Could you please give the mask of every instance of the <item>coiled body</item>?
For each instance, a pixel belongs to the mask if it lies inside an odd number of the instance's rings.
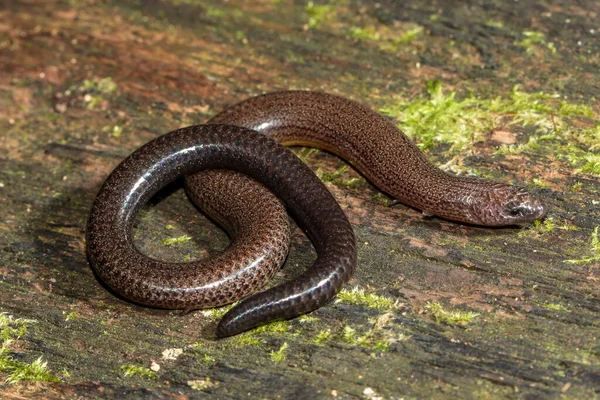
[[[276,269],[287,249],[277,250],[272,244],[285,241],[285,227],[273,234],[279,239],[270,241],[268,233],[266,250],[238,251],[238,245],[250,237],[259,233],[243,228],[248,221],[236,218],[247,211],[236,206],[229,218],[218,213],[216,219],[226,227],[233,239],[228,251],[207,264],[179,265],[158,262],[141,255],[131,243],[131,225],[138,210],[161,187],[178,176],[187,175],[186,185],[191,192],[204,193],[218,203],[230,204],[222,194],[211,192],[217,186],[237,186],[230,178],[215,171],[219,184],[203,183],[202,174],[192,175],[196,171],[221,168],[242,172],[263,183],[282,201],[311,239],[318,253],[317,261],[297,279],[253,295],[238,304],[223,317],[217,329],[217,337],[232,335],[273,319],[288,318],[313,310],[329,301],[353,272],[356,260],[355,240],[349,222],[329,192],[313,173],[292,154],[267,136],[285,144],[316,146],[337,154],[350,162],[378,187],[398,200],[430,214],[461,222],[494,226],[527,222],[542,217],[548,211],[545,203],[520,188],[478,179],[457,177],[443,172],[429,163],[415,145],[388,120],[356,102],[336,96],[315,92],[292,91],[273,93],[252,98],[230,108],[215,117],[206,125],[184,128],[160,137],[140,148],[120,164],[107,179],[94,203],[88,224],[87,245],[90,261],[100,277],[111,287],[133,301],[157,307],[194,309],[222,304],[238,299],[257,289]],[[240,222],[235,229],[229,219]]]
[[[261,265],[251,265],[247,268],[224,267],[243,260],[240,253],[233,252],[225,253],[226,258],[211,260],[207,263],[171,264],[153,260],[143,255],[134,247],[131,237],[131,229],[136,214],[146,201],[162,187],[179,176],[206,169],[232,169],[248,175],[262,182],[285,203],[297,222],[307,233],[316,247],[318,258],[308,271],[296,279],[247,298],[224,317],[216,331],[219,337],[235,334],[268,320],[292,317],[312,310],[329,301],[353,273],[356,261],[356,251],[353,231],[345,215],[333,197],[311,170],[289,151],[271,139],[254,131],[228,125],[202,125],[177,130],[153,140],[131,154],[109,175],[93,204],[88,223],[86,243],[89,259],[99,277],[112,288],[127,298],[145,305],[169,308],[198,308],[230,302],[257,288],[255,274],[266,269]],[[242,239],[253,239],[246,232],[237,232]],[[280,249],[267,249],[266,254],[281,253]],[[186,184],[195,184],[191,178]]]

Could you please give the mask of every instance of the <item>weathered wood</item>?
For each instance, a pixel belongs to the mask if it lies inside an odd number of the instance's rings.
[[[4,384],[0,389],[4,398],[30,397],[191,398],[211,393],[217,398],[559,398],[600,398],[600,244],[596,250],[589,241],[599,223],[600,166],[591,165],[600,148],[600,24],[600,5],[596,0],[507,2],[337,1],[315,4],[302,1],[145,1],[141,2],[30,0],[0,2],[0,278],[0,310],[12,319],[8,326],[26,325],[26,334],[7,333],[3,358],[28,365],[41,356],[59,382]],[[499,98],[506,105],[501,111],[478,99],[483,115],[495,114],[494,125],[480,132],[469,151],[457,151],[452,142],[435,142],[427,151],[432,160],[459,170],[524,185],[549,199],[551,223],[504,229],[488,229],[423,218],[417,211],[401,206],[385,207],[385,198],[340,160],[323,152],[298,151],[324,178],[354,224],[359,243],[359,268],[351,284],[381,298],[364,298],[352,293],[308,316],[219,342],[210,339],[219,316],[198,311],[187,315],[135,306],[116,297],[96,280],[85,259],[84,226],[92,199],[106,175],[128,153],[151,138],[181,126],[200,123],[228,105],[260,92],[294,88],[312,88],[341,94],[378,108],[393,108],[398,102],[426,98],[425,81],[439,79],[446,94],[456,91],[457,102],[472,93],[475,99]],[[140,250],[167,261],[209,256],[227,246],[227,236],[195,210],[177,182],[163,191],[142,214],[135,235]],[[559,94],[559,99],[532,97],[525,106],[556,107],[557,113],[543,109],[548,127],[519,119],[510,90],[518,83],[520,93]],[[290,256],[277,281],[291,278],[315,258],[309,242],[297,231]],[[515,147],[543,134],[553,137],[519,149]],[[186,235],[193,239],[169,246],[162,240]],[[514,143],[510,154],[495,154],[500,145]],[[1,367],[0,379],[9,378],[16,367]],[[581,112],[568,111],[578,105],[588,106]]]

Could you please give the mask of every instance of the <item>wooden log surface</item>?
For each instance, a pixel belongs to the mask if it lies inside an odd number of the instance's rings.
[[[0,1],[0,327],[3,341],[0,358],[0,398],[213,398],[312,399],[506,398],[600,399],[600,180],[600,3],[594,0],[510,1],[410,1],[162,0],[120,2],[112,0]],[[517,183],[546,198],[553,208],[544,222],[495,230],[425,218],[406,206],[386,207],[386,197],[338,158],[321,151],[294,150],[322,177],[353,223],[358,241],[359,264],[354,278],[337,300],[305,317],[281,322],[229,339],[215,341],[211,336],[223,310],[182,313],[138,307],[112,294],[94,276],[85,257],[84,226],[93,199],[104,178],[124,156],[156,136],[182,126],[202,123],[225,107],[255,94],[284,89],[321,90],[346,96],[386,113],[419,143],[432,161],[453,172]],[[198,212],[177,182],[162,191],[142,212],[135,230],[136,245],[145,253],[171,262],[208,257],[228,246],[227,236]],[[296,228],[290,256],[274,283],[294,278],[315,258],[310,241]]]

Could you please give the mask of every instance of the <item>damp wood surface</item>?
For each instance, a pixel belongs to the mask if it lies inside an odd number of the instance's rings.
[[[0,1],[0,331],[0,398],[259,398],[263,399],[600,398],[600,39],[600,4],[596,1],[361,1],[217,0],[87,1]],[[107,174],[134,149],[161,134],[183,126],[202,123],[225,107],[259,93],[287,89],[321,90],[355,99],[389,116],[421,146],[431,161],[451,172],[519,184],[545,198],[552,207],[545,221],[520,227],[494,229],[462,225],[424,216],[402,205],[386,206],[388,199],[341,160],[325,152],[300,148],[294,150],[326,183],[353,223],[359,246],[357,272],[336,301],[304,317],[268,325],[237,337],[216,341],[211,337],[223,310],[185,313],[139,307],[115,296],[96,280],[85,257],[85,221],[94,197]],[[133,235],[140,250],[160,260],[181,261],[210,257],[228,246],[227,236],[194,208],[177,181],[159,193],[141,213]],[[309,241],[296,227],[289,259],[272,284],[295,277],[316,258]]]

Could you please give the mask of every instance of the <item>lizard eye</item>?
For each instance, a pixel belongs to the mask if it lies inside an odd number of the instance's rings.
[[[512,200],[507,203],[506,207],[510,214],[516,216],[522,214],[523,209],[523,205],[518,201],[516,200]]]

